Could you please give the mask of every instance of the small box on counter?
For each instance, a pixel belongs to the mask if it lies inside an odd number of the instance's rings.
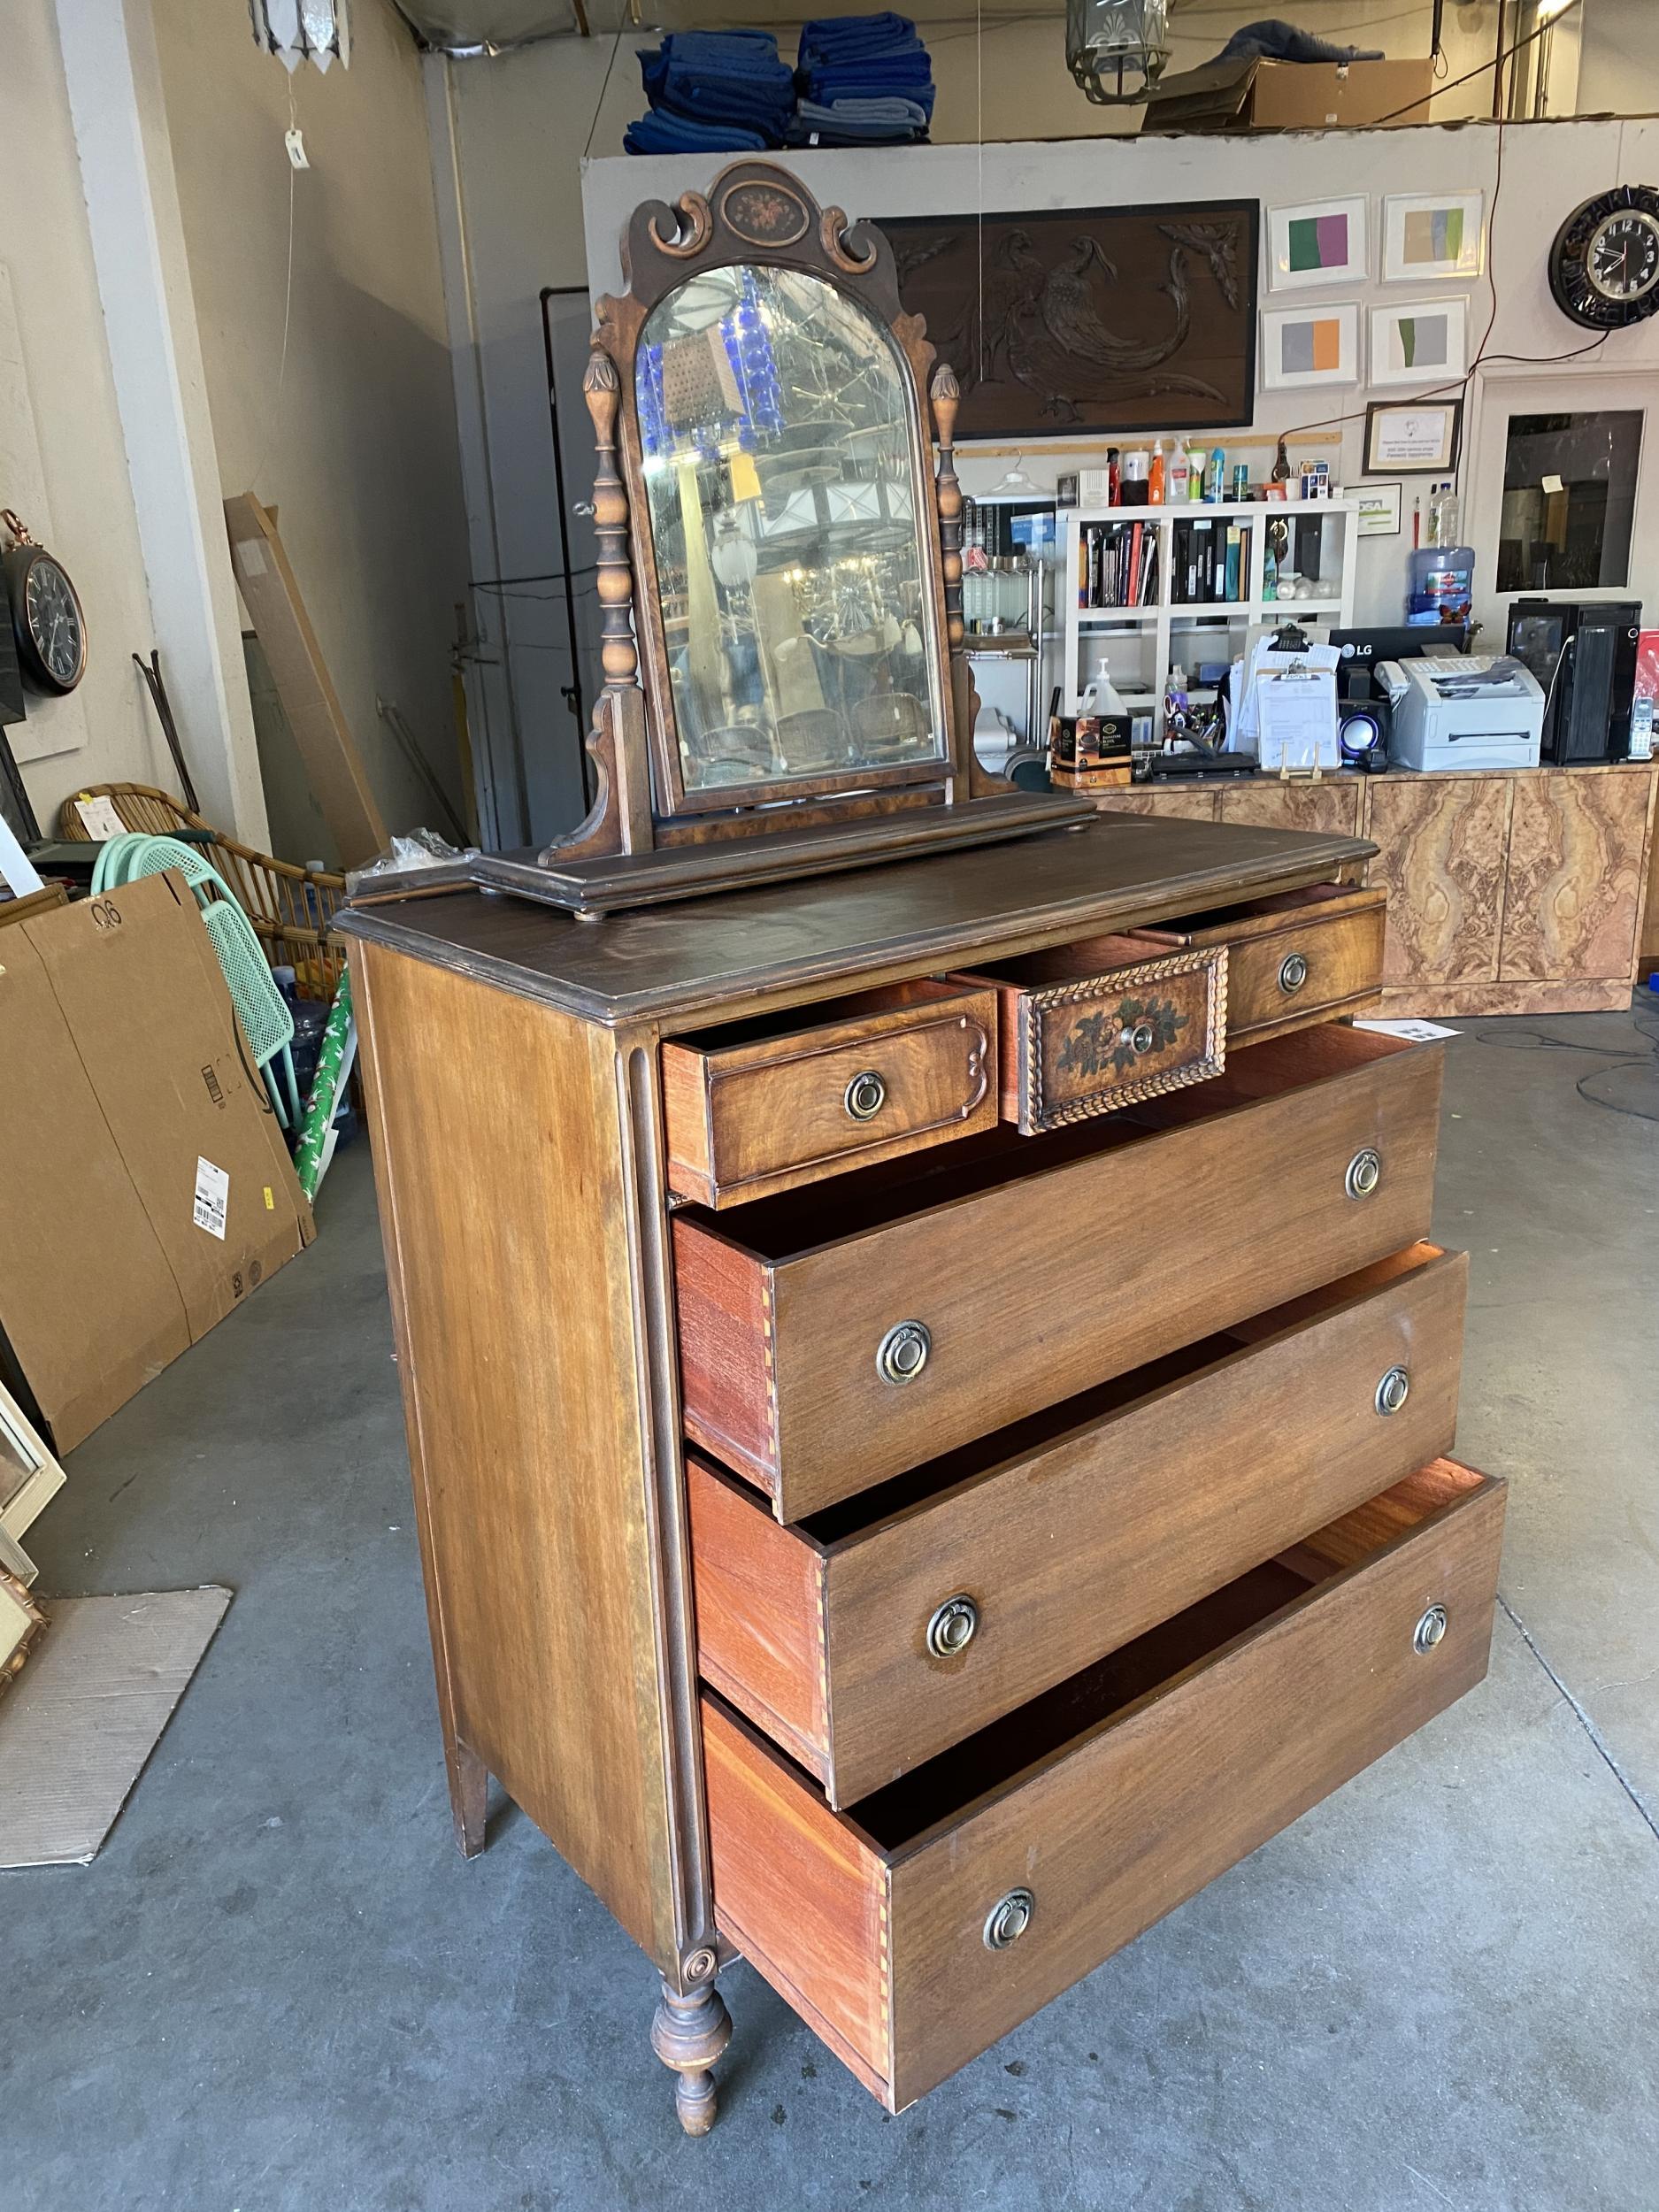
[[[1050,774],[1056,785],[1071,789],[1107,788],[1131,781],[1132,718],[1126,715],[1089,713],[1075,717],[1052,716],[1050,722]]]

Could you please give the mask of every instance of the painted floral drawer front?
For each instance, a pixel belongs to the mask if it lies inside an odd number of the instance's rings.
[[[1029,1133],[1115,1110],[1219,1073],[1225,1059],[1226,949],[1219,947],[1155,959],[1097,976],[1025,991],[1014,1045],[1018,1059],[1018,1125]]]

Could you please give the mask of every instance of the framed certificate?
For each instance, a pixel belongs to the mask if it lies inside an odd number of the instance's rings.
[[[1445,402],[1397,404],[1375,401],[1367,405],[1363,468],[1366,474],[1439,473],[1455,467],[1459,453],[1463,403],[1461,398]]]

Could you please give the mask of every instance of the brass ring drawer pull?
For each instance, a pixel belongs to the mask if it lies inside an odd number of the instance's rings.
[[[1293,995],[1301,989],[1308,979],[1309,969],[1306,957],[1299,952],[1291,952],[1282,962],[1279,973],[1279,986],[1285,995]]]
[[[877,1370],[883,1380],[898,1386],[916,1379],[924,1370],[931,1352],[931,1334],[925,1324],[918,1320],[907,1320],[894,1325],[882,1338],[876,1355]]]
[[[868,1121],[879,1112],[887,1099],[887,1088],[882,1077],[874,1070],[856,1073],[848,1085],[844,1095],[845,1110],[855,1121]]]
[[[1346,1173],[1345,1185],[1348,1196],[1357,1199],[1367,1197],[1376,1191],[1381,1179],[1382,1164],[1379,1154],[1373,1148],[1367,1148],[1356,1154],[1350,1162]]]
[[[927,1624],[926,1641],[930,1655],[941,1658],[951,1657],[966,1649],[979,1626],[979,1610],[973,1600],[966,1594],[958,1594],[945,1601],[935,1609]]]
[[[1012,1945],[1029,1927],[1034,1910],[1034,1895],[1029,1889],[1016,1888],[1006,1894],[993,1907],[984,1924],[983,1939],[987,1948],[995,1951],[1004,1949]]]
[[[1402,1365],[1395,1365],[1386,1371],[1379,1383],[1375,1395],[1376,1410],[1382,1416],[1390,1416],[1403,1409],[1409,1394],[1409,1382],[1408,1371]]]
[[[1446,1607],[1435,1601],[1425,1609],[1417,1625],[1413,1638],[1414,1648],[1418,1654],[1426,1655],[1440,1643],[1447,1632],[1448,1620]]]

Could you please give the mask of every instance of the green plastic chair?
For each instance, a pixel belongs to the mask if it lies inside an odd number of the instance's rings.
[[[259,1068],[280,1126],[298,1129],[302,1115],[291,1051],[294,1026],[293,1014],[276,986],[259,941],[234,893],[198,848],[169,837],[128,833],[105,841],[95,864],[91,887],[94,895],[169,869],[176,870],[192,887],[256,1064]],[[284,1089],[280,1091],[273,1068],[280,1070]]]

